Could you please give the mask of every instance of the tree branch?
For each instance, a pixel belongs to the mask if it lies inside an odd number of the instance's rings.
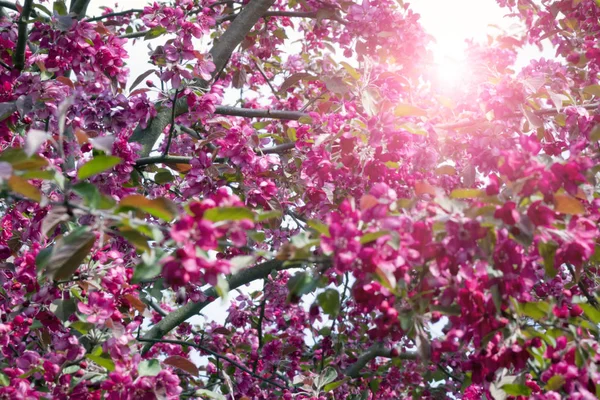
[[[26,46],[28,35],[28,23],[33,6],[33,0],[25,0],[22,10],[21,14],[18,21],[18,38],[13,59],[14,68],[22,72],[25,64],[25,56]]]
[[[190,302],[170,313],[154,326],[144,335],[143,339],[149,341],[161,338],[173,329],[188,319],[197,314],[216,299],[218,295],[216,288],[210,287],[203,292],[207,300],[199,302]],[[242,271],[228,278],[229,290],[233,290],[256,280],[265,278],[273,271],[280,271],[297,267],[302,263],[300,262],[287,262],[276,260],[271,260]],[[152,347],[152,343],[148,343],[143,350],[143,355]]]
[[[145,157],[141,158],[136,161],[136,166],[142,166],[161,163],[168,164],[189,164],[194,157],[186,156],[173,156],[163,155],[161,156],[149,157]],[[253,150],[259,154],[279,154],[286,151],[293,149],[295,147],[295,143],[285,143],[280,145],[266,148],[260,148]]]
[[[179,91],[180,90],[176,89],[174,94],[173,101],[172,112],[171,116],[170,129],[168,134],[168,138],[167,142],[166,147],[163,154],[164,156],[168,156],[168,154],[174,133],[175,129],[175,120],[176,116],[175,114],[176,110],[175,103],[176,102],[178,97]]]
[[[241,108],[226,106],[217,106],[215,112],[216,114],[252,118],[268,118],[284,120],[297,120],[303,117],[309,117],[308,113],[297,111],[276,110],[266,109],[259,109]]]
[[[74,13],[77,19],[81,19],[86,14],[88,5],[89,5],[90,0],[72,0],[69,11],[70,13]]]
[[[8,1],[2,0],[0,0],[0,8],[7,8],[14,11],[18,11],[18,9],[14,3]]]
[[[349,366],[345,371],[345,375],[352,378],[356,378],[360,375],[360,371],[371,361],[377,357],[392,358],[397,358],[405,360],[417,360],[417,354],[413,352],[409,352],[401,353],[397,356],[392,356],[390,349],[386,349],[382,344],[377,344],[372,346],[365,352],[359,356],[355,363]]]
[[[255,373],[243,365],[232,359],[226,356],[220,354],[202,345],[191,342],[184,341],[180,340],[160,339],[155,339],[139,338],[136,340],[143,342],[147,342],[151,344],[158,343],[166,343],[192,347],[196,348],[217,358],[225,361],[231,364],[250,375],[264,382],[277,387],[281,389],[287,389],[286,386],[278,383],[269,379],[263,377],[256,373]]]
[[[100,20],[109,18],[113,17],[124,16],[131,14],[136,14],[141,13],[145,10],[141,9],[132,9],[124,11],[116,12],[115,12],[104,14],[97,17],[94,17],[86,19],[85,21],[88,22],[100,21]]]
[[[236,47],[240,44],[247,34],[261,17],[273,4],[276,0],[252,0],[249,4],[245,6],[223,35],[217,41],[210,51],[215,68],[214,74],[223,69],[229,58]],[[154,145],[165,128],[168,124],[170,113],[168,108],[163,108],[158,111],[157,115],[148,125],[145,129],[137,128],[131,137],[130,141],[141,143],[143,148],[142,155],[149,155]],[[176,116],[183,114],[188,109],[186,100],[182,98],[175,103],[176,111]],[[202,82],[201,86],[206,86],[206,82]]]

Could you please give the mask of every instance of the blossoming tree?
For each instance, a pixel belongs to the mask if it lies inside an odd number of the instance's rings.
[[[389,0],[179,0],[87,17],[88,0],[0,2],[0,350],[0,399],[397,399],[401,398],[594,399],[600,392],[600,308],[596,295],[599,278],[599,147],[600,1],[594,0],[497,0],[522,22],[522,34],[490,36],[488,43],[469,45],[470,78],[452,93],[444,93],[431,72],[430,39],[407,3]],[[556,49],[556,59],[535,61],[519,71],[511,69],[520,48],[545,41]],[[202,313],[221,297],[231,301],[223,324]],[[148,60],[129,60],[125,44],[148,47]],[[131,64],[148,63],[147,71],[127,84]]]

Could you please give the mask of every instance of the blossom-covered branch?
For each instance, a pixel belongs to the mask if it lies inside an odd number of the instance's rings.
[[[218,298],[218,293],[215,287],[211,287],[203,292],[203,295],[207,300],[196,302],[190,302],[183,306],[172,312],[149,330],[143,337],[143,339],[159,339],[188,319],[197,314],[208,305]],[[242,271],[228,278],[228,282],[229,290],[233,290],[256,280],[263,279],[269,275],[272,271],[280,271],[301,266],[302,262],[287,262],[276,260],[271,260]],[[144,352],[147,352],[152,346],[151,342],[144,347]]]
[[[233,21],[226,31],[212,48],[210,52],[215,68],[213,73],[218,73],[223,69],[231,54],[265,12],[271,7],[275,0],[253,0],[244,7],[240,13],[240,17]],[[131,141],[141,143],[143,147],[143,155],[148,155],[153,148],[154,144],[170,121],[170,110],[166,108],[161,108],[145,129],[137,128],[131,137]],[[187,103],[185,99],[178,99],[174,106],[176,108],[175,115],[180,115],[187,110]]]

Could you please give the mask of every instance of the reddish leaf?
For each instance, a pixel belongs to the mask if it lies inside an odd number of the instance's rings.
[[[199,376],[199,371],[196,365],[186,358],[179,356],[171,356],[166,358],[163,362],[164,364],[172,366],[180,369],[194,376]]]

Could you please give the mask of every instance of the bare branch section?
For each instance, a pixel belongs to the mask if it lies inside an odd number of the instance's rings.
[[[249,4],[244,7],[237,18],[233,21],[227,30],[220,38],[210,51],[215,67],[214,75],[223,69],[232,53],[256,23],[273,4],[276,0],[252,0]],[[141,129],[138,127],[129,141],[141,143],[143,148],[142,155],[148,155],[163,131],[170,121],[170,109],[162,107],[158,112],[157,115],[148,125],[146,129]],[[180,99],[175,104],[176,110],[176,115],[180,115],[187,111],[187,103],[185,99]]]
[[[346,376],[353,378],[357,378],[360,374],[361,371],[369,362],[378,357],[391,358],[397,358],[407,360],[416,360],[417,356],[416,352],[408,352],[400,353],[396,356],[392,356],[392,350],[385,348],[382,344],[377,344],[370,347],[369,349],[359,356],[356,362],[348,367],[344,372]]]
[[[28,35],[28,23],[33,6],[33,0],[25,0],[22,10],[21,14],[18,21],[18,38],[14,54],[13,55],[13,60],[14,68],[22,72],[25,64],[25,54]]]
[[[213,286],[203,292],[207,300],[200,302],[191,302],[170,313],[154,326],[144,335],[143,340],[150,341],[143,347],[143,355],[151,348],[155,341],[162,338],[173,329],[193,316],[197,314],[216,299],[219,297],[217,291]],[[245,285],[253,281],[266,278],[272,271],[280,271],[298,267],[300,263],[271,260],[240,272],[228,278],[229,289],[232,290]]]
[[[264,12],[263,17],[281,16],[285,17],[304,18],[308,18],[312,19],[317,18],[317,11],[302,12],[288,11],[269,11],[265,13]],[[224,16],[218,18],[217,21],[219,23],[236,19],[238,16],[238,14],[232,14]]]
[[[18,11],[18,9],[14,3],[8,1],[2,0],[0,0],[0,8],[6,8],[14,11]]]
[[[72,0],[70,7],[69,12],[75,14],[76,19],[81,19],[86,14],[88,6],[90,2],[90,0]]]
[[[118,12],[114,12],[105,14],[99,16],[86,19],[86,22],[93,22],[114,17],[125,16],[132,14],[138,14],[143,12],[145,10],[141,9],[132,9],[123,11]]]
[[[176,156],[162,155],[164,156],[148,157],[141,158],[136,161],[136,166],[142,166],[161,163],[164,164],[186,164],[190,163],[193,157],[183,156]],[[295,147],[295,143],[285,143],[280,145],[271,147],[254,149],[254,151],[259,154],[279,154],[292,149]],[[223,161],[217,158],[216,161]]]

